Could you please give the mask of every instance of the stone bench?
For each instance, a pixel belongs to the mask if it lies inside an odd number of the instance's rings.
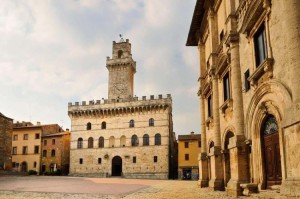
[[[240,186],[243,190],[243,195],[248,196],[249,196],[253,193],[258,193],[258,185],[254,183],[247,183],[245,184],[240,184]]]

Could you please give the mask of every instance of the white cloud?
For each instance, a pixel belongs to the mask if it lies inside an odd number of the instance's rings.
[[[108,73],[106,67],[106,56],[111,56],[112,41],[117,40],[120,33],[131,40],[133,57],[137,62],[137,72],[135,78],[135,94],[139,96],[171,93],[173,97],[174,123],[174,131],[182,133],[199,132],[199,117],[197,91],[198,62],[197,57],[197,49],[185,48],[185,43],[191,19],[195,1],[165,0],[153,0],[149,1],[143,0],[69,0],[65,1],[55,0],[38,1],[34,0],[23,1],[9,0],[1,2],[0,13],[0,32],[1,36],[0,45],[0,66],[2,75],[0,81],[0,89],[3,94],[0,100],[0,112],[19,120],[37,120],[43,122],[60,123],[64,120],[64,126],[69,127],[70,123],[67,113],[67,102],[107,98],[107,91]]]

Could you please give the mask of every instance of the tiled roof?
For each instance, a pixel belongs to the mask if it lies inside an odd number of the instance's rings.
[[[190,134],[186,135],[178,135],[178,139],[179,141],[182,140],[199,140],[200,142],[201,138],[201,135],[199,134]]]

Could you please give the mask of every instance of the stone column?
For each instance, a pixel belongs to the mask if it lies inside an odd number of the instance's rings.
[[[235,128],[234,137],[230,138],[230,143],[228,147],[230,155],[230,169],[231,177],[228,183],[226,188],[228,195],[233,196],[237,196],[242,195],[242,190],[239,184],[248,182],[249,176],[248,162],[247,155],[248,157],[247,150],[245,143],[244,128],[244,117],[243,102],[241,78],[240,61],[239,50],[239,37],[238,33],[231,33],[230,38],[231,67],[231,80],[232,93],[233,105],[233,113],[235,124]],[[230,20],[234,20],[233,24],[235,22],[235,18]]]
[[[203,96],[201,94],[200,96],[200,110],[201,116],[200,114],[201,120],[201,153],[200,153],[198,158],[199,164],[199,177],[198,186],[201,187],[207,187],[208,185],[208,168],[207,149],[206,135],[205,116],[205,108],[204,103],[205,105],[205,100]]]
[[[209,154],[210,158],[211,168],[211,178],[209,182],[209,187],[210,187],[214,190],[224,190],[224,182],[223,177],[224,177],[222,157],[221,150],[221,141],[220,128],[219,109],[219,105],[218,84],[218,80],[217,76],[213,74],[212,76],[213,80],[212,79],[213,101],[213,122],[214,142],[214,147],[209,150],[211,150]]]

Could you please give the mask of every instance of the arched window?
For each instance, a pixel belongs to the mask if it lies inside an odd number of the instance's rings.
[[[149,120],[149,126],[154,126],[154,120],[155,119],[151,118]]]
[[[81,149],[79,148],[83,148],[83,139],[82,138],[78,138],[77,147],[77,148]]]
[[[86,126],[87,131],[88,130],[91,130],[92,126],[90,122],[88,122]]]
[[[130,128],[134,127],[134,120],[130,120],[129,125],[129,127],[132,127]]]
[[[149,146],[149,135],[148,134],[144,134],[143,137],[143,146]]]
[[[161,136],[158,132],[156,135],[155,133],[155,145],[161,145]]]
[[[101,129],[106,129],[106,122],[104,120],[101,125]]]
[[[104,138],[101,136],[99,139],[99,148],[104,148]]]
[[[89,137],[88,142],[88,148],[93,148],[94,142],[93,138],[91,137]]]
[[[137,135],[133,135],[131,139],[131,145],[134,146],[138,146],[139,142],[138,144],[138,139]]]
[[[114,136],[111,136],[109,139],[109,147],[114,147],[115,145],[115,140]]]
[[[120,50],[118,52],[118,58],[121,58],[123,54],[123,52],[124,51]]]
[[[123,134],[123,136],[121,136],[120,141],[120,145],[121,147],[125,147],[126,145],[126,138]]]

